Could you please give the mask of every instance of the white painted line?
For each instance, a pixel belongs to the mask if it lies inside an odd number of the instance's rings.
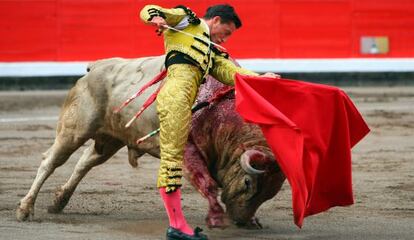
[[[276,72],[280,73],[295,72],[414,72],[414,58],[333,58],[331,59],[238,59],[237,61],[244,67],[253,71],[260,72]],[[86,69],[89,62],[0,62],[0,77],[25,77],[48,76],[78,76],[86,74]]]
[[[376,59],[351,58],[347,59],[240,59],[238,61],[242,67],[258,72],[278,72],[282,73],[293,72],[414,72],[414,58],[386,58]]]
[[[58,117],[56,116],[49,116],[45,117],[31,117],[13,118],[0,118],[0,123],[5,123],[22,122],[41,121],[57,121],[58,119]]]
[[[21,77],[52,76],[78,76],[86,74],[88,62],[6,62],[0,62],[0,77]]]

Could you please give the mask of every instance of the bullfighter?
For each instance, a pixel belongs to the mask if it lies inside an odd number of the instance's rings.
[[[188,8],[181,5],[171,9],[167,9],[156,5],[147,5],[140,11],[140,17],[145,23],[155,26],[159,35],[163,34],[166,55],[165,64],[167,71],[167,78],[157,97],[157,111],[160,123],[160,152],[161,160],[158,175],[157,186],[162,197],[169,219],[169,226],[167,230],[167,239],[207,239],[206,235],[200,233],[201,229],[197,227],[193,230],[187,223],[181,208],[181,191],[180,193],[184,148],[188,137],[191,118],[191,108],[194,103],[200,85],[208,73],[223,83],[229,85],[234,85],[234,78],[236,73],[247,75],[257,76],[257,73],[237,66],[229,59],[229,55],[218,45],[223,43],[231,36],[234,31],[242,26],[240,19],[232,6],[225,4],[223,5],[215,5],[208,8],[203,18],[198,18],[194,12]],[[263,76],[279,77],[277,74],[267,73]]]

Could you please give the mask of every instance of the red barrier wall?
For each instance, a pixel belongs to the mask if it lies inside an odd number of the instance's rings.
[[[385,57],[414,57],[414,0],[245,0],[226,0],[235,7],[242,19],[243,25],[225,45],[233,57],[240,58],[332,58]],[[106,0],[0,0],[0,61],[82,61],[116,56],[129,58],[162,54],[163,50],[162,38],[156,36],[153,28],[145,25],[138,19],[138,12],[146,4],[153,3],[168,7],[183,4],[192,8],[201,17],[208,5],[224,2],[211,0],[191,1]],[[389,51],[384,54],[372,55],[360,54],[361,36],[387,36],[389,41]]]

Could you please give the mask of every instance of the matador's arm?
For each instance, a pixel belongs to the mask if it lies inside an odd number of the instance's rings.
[[[169,26],[175,26],[187,16],[188,16],[188,12],[186,12],[185,7],[181,7],[169,9],[160,7],[161,6],[153,5],[147,5],[141,10],[140,14],[140,18],[146,23],[150,23],[152,19],[156,16],[158,16],[164,18],[166,22]]]
[[[234,84],[235,78],[235,74],[237,73],[247,75],[255,76],[259,76],[259,74],[255,72],[243,68],[235,65],[235,63],[228,59],[226,55],[220,54],[216,54],[216,55],[214,59],[214,64],[213,68],[210,73],[212,76],[224,84],[233,86]]]

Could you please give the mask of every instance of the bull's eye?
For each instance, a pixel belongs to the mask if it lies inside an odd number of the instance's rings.
[[[248,189],[251,185],[251,180],[249,178],[245,178],[245,181],[244,179],[246,189]]]

